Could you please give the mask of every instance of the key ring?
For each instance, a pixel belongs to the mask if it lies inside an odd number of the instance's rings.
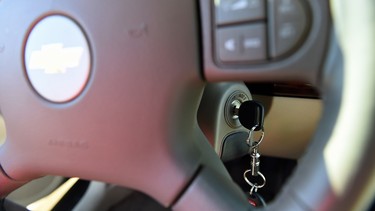
[[[251,195],[253,195],[254,191],[257,192],[258,188],[255,184],[254,187],[253,185],[249,193]]]
[[[266,179],[264,175],[260,172],[258,172],[258,175],[263,179],[263,183],[260,185],[252,183],[247,177],[246,174],[252,171],[249,169],[245,171],[243,175],[245,181],[252,187],[251,190],[251,194],[254,188],[256,193],[258,188],[259,189],[265,186],[266,182]]]
[[[256,144],[252,146],[250,145],[253,133],[254,131],[255,133],[255,129],[258,128],[258,125],[254,125],[256,126],[252,127],[250,131],[249,130],[249,134],[248,137],[246,141],[249,146],[250,146],[252,150],[253,149],[257,147],[259,147],[259,145],[260,145],[264,138],[265,132],[264,133],[264,128],[262,125],[261,130],[262,133],[261,136],[258,141],[254,141]]]

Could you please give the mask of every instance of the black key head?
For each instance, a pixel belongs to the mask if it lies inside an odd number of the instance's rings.
[[[238,114],[240,123],[246,128],[250,130],[254,127],[256,126],[255,131],[259,131],[263,128],[264,118],[264,109],[263,105],[259,102],[251,100],[249,101],[243,102],[240,107],[239,110]]]

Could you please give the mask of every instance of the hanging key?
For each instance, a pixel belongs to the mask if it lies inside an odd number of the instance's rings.
[[[250,165],[250,169],[246,170],[243,175],[245,181],[249,184],[251,188],[247,195],[250,204],[256,207],[267,205],[264,200],[258,192],[257,194],[258,189],[264,187],[266,183],[266,179],[264,175],[259,171],[260,161],[260,155],[258,151],[260,145],[264,137],[264,109],[263,105],[259,102],[255,101],[248,101],[243,103],[242,103],[239,109],[238,114],[240,122],[243,126],[249,130],[248,139],[247,137],[246,143],[248,146],[248,152],[251,158]],[[260,130],[261,135],[255,138],[253,134]],[[260,177],[261,183],[254,182],[255,178],[258,182]]]
[[[249,133],[247,141],[249,148],[248,152],[251,157],[251,176],[258,176],[260,161],[259,159],[260,155],[258,152],[258,147],[260,143],[263,139],[264,133],[264,107],[260,102],[251,100],[252,101],[247,101],[241,104],[238,113],[240,122],[245,128],[249,129]],[[258,140],[254,140],[253,136],[255,131],[260,131],[261,129],[262,135]]]
[[[251,101],[247,101],[233,105],[232,110],[232,115],[238,117],[242,125],[250,131],[253,126],[257,126],[254,131],[259,131],[263,126],[264,112],[264,108],[260,102],[249,100]],[[249,131],[245,132],[240,131],[229,135],[223,140],[222,144],[221,159],[225,162],[233,160],[244,156],[249,153],[249,149],[248,145],[245,141],[249,135]],[[241,108],[241,113],[239,112]]]

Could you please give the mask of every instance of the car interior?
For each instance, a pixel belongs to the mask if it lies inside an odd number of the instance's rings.
[[[375,2],[371,0],[191,0],[187,1],[159,0],[113,0],[107,1],[85,0],[0,0],[0,210],[83,210],[264,210],[375,210],[375,204],[375,47]]]

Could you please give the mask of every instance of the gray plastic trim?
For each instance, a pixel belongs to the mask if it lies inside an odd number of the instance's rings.
[[[56,176],[47,176],[32,181],[30,182],[13,192],[9,195],[8,194],[7,199],[11,200],[18,204],[26,207],[28,205],[46,196],[56,189],[57,188],[64,182],[65,178]]]
[[[222,145],[224,140],[228,135],[233,133],[247,130],[242,126],[235,128],[231,127],[227,122],[225,118],[225,114],[226,104],[227,101],[233,93],[240,92],[244,93],[248,98],[248,99],[252,99],[249,91],[244,84],[239,82],[235,83],[222,83],[217,83],[207,84],[199,107],[197,117],[199,125],[205,135],[215,150],[218,155],[221,156]]]
[[[250,206],[246,198],[241,189],[237,186],[233,185],[233,183],[230,179],[224,178],[217,172],[209,167],[204,167],[200,173],[194,181],[189,187],[181,198],[177,202],[172,208],[172,209],[177,211],[181,210],[215,210],[219,211],[240,210],[249,210]]]

